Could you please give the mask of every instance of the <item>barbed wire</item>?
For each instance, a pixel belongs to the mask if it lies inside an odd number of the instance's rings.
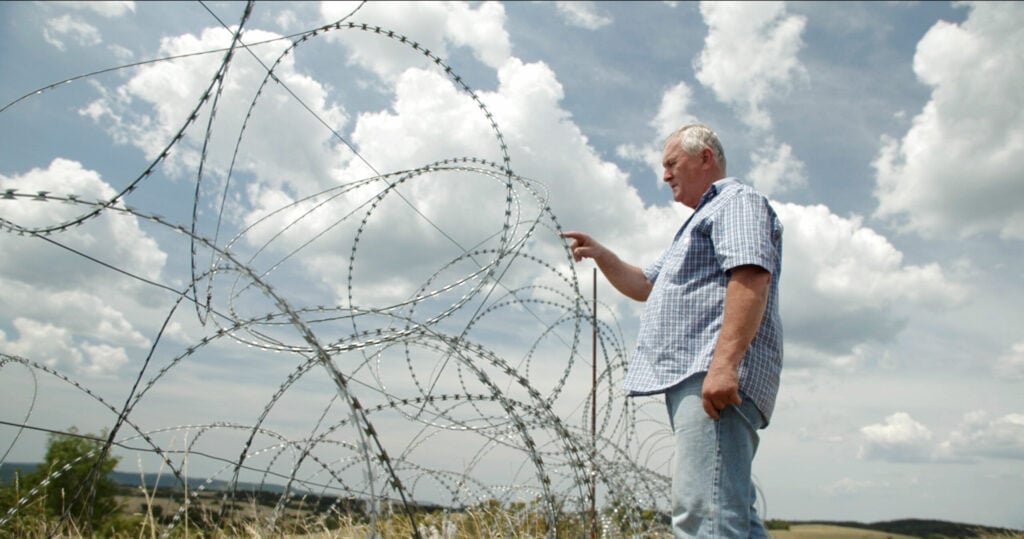
[[[618,388],[625,366],[625,344],[611,308],[603,304],[597,332],[599,400],[578,389],[590,347],[582,335],[591,329],[591,313],[543,184],[514,173],[509,145],[488,106],[451,66],[416,40],[381,26],[351,21],[358,8],[339,21],[287,37],[292,41],[268,67],[243,39],[254,8],[250,1],[232,29],[230,47],[195,54],[224,53],[216,71],[182,123],[152,160],[111,196],[101,198],[0,185],[0,231],[57,246],[78,259],[128,276],[155,306],[166,297],[162,320],[149,321],[154,333],[149,350],[140,356],[127,395],[90,388],[84,378],[41,360],[0,351],[0,382],[22,367],[33,377],[23,417],[0,424],[16,430],[0,464],[29,430],[59,431],[33,423],[39,408],[55,404],[53,382],[99,408],[106,420],[102,449],[84,457],[100,462],[114,451],[154,458],[181,488],[190,485],[188,471],[201,463],[210,467],[204,483],[184,497],[164,534],[169,535],[208,488],[222,492],[216,520],[230,519],[233,500],[245,490],[246,477],[256,475],[257,488],[279,485],[282,494],[262,524],[270,531],[293,499],[320,496],[359,500],[372,530],[396,507],[418,531],[416,506],[426,501],[463,509],[490,501],[538,500],[551,537],[556,535],[565,513],[586,513],[591,480],[600,483],[606,537],[617,533],[607,514],[633,522],[636,529],[661,523],[642,523],[640,508],[665,509],[668,492],[662,439],[646,430],[643,406],[624,399]],[[349,180],[296,198],[244,223],[228,218],[226,206],[243,140],[271,80],[313,116],[317,114],[276,74],[286,56],[323,36],[341,32],[356,32],[398,44],[419,55],[475,105],[493,135],[497,162],[477,157],[444,158],[413,168],[382,173],[322,117],[316,120],[373,172],[371,177]],[[230,357],[282,375],[264,400],[237,398],[241,412],[255,413],[249,422],[219,420],[224,396],[208,395],[207,417],[170,426],[152,423],[175,415],[173,410],[158,410],[162,391],[189,365]],[[190,278],[184,284],[147,276],[70,240],[70,233],[100,219],[145,223],[188,246]],[[266,72],[246,110],[219,195],[212,203],[203,197],[208,150],[231,71],[242,50],[251,53]],[[471,244],[459,238],[402,192],[417,184],[460,180],[487,187],[502,206],[452,208],[464,212],[481,212],[480,229]],[[182,221],[133,205],[138,187],[161,181],[158,171],[190,131],[198,129],[201,142],[189,217]],[[323,246],[348,253],[335,305],[312,305],[276,274],[306,265]],[[396,215],[397,207],[439,235],[434,259],[407,261],[372,244],[374,229]],[[61,206],[50,223],[20,222],[9,208],[38,203]],[[380,266],[387,266],[391,277],[413,284],[401,298],[378,298]],[[0,532],[32,497],[76,464],[69,461],[0,516]],[[50,91],[110,70],[101,70],[45,86],[0,108],[0,115]],[[182,305],[195,309],[192,340],[179,348],[168,329],[183,321]],[[322,400],[317,408],[295,409],[311,389]],[[212,232],[204,234],[200,216],[212,209],[215,220]],[[592,433],[587,413],[595,405],[601,421]],[[192,56],[180,55],[122,66],[135,67]],[[227,225],[239,228],[229,240],[220,239]]]

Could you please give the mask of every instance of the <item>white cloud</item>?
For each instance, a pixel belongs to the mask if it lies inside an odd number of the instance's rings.
[[[125,63],[131,62],[135,57],[133,52],[127,48],[117,44],[111,44],[107,46],[107,48],[111,55],[119,61]]]
[[[9,340],[4,336],[4,349],[32,360],[84,374],[98,375],[111,373],[126,362],[126,347],[145,348],[150,342],[131,321],[138,312],[142,287],[138,281],[112,279],[116,274],[102,266],[74,256],[56,246],[88,252],[89,256],[146,279],[159,280],[167,257],[154,240],[141,229],[137,218],[109,209],[77,226],[47,234],[54,244],[13,234],[0,234],[0,250],[18,255],[0,257],[0,286],[5,292],[0,314],[12,322],[18,337]],[[81,200],[105,200],[113,197],[116,191],[96,173],[73,161],[57,158],[45,169],[33,169],[21,175],[0,177],[0,186],[21,193],[49,192],[54,196],[74,195]],[[4,219],[17,226],[29,228],[52,227],[77,220],[91,212],[94,206],[17,198],[4,204]]]
[[[698,120],[687,111],[692,101],[692,90],[685,82],[681,81],[668,89],[663,93],[658,111],[648,124],[656,134],[654,139],[643,145],[635,145],[631,144],[621,145],[616,148],[616,154],[620,157],[646,163],[653,171],[652,177],[661,185],[663,173],[662,162],[663,149],[665,140],[673,131],[682,126]]]
[[[354,20],[364,21],[371,20],[385,31],[393,31],[429,50],[436,56],[445,58],[449,55],[448,46],[468,47],[479,61],[492,68],[498,68],[510,55],[511,47],[508,34],[504,27],[505,17],[504,6],[495,2],[484,2],[475,9],[464,3],[442,2],[372,2],[363,4]],[[344,30],[327,33],[327,39],[343,43],[348,49],[348,61],[371,71],[387,81],[393,81],[409,67],[424,67],[430,64],[428,59],[405,44],[379,35],[358,30]],[[340,19],[354,10],[361,2],[324,2],[321,6],[321,15],[331,21]]]
[[[686,124],[696,121],[696,119],[689,111],[693,98],[692,91],[685,82],[681,81],[663,92],[658,112],[649,125],[655,129],[659,140],[664,141],[664,139],[678,128]]]
[[[361,155],[381,171],[405,169],[429,163],[443,156],[470,155],[496,160],[501,159],[495,133],[485,119],[481,110],[474,102],[461,92],[444,76],[433,70],[409,69],[398,78],[394,90],[393,110],[362,114],[351,136]],[[539,86],[524,89],[528,96],[553,92],[560,96],[561,87]],[[437,126],[446,126],[446,137],[435,137]],[[512,127],[503,125],[505,131]]]
[[[299,16],[292,10],[288,9],[284,9],[279,12],[275,18],[275,22],[279,28],[288,31],[296,29],[299,24]]]
[[[879,486],[873,482],[845,477],[823,487],[822,490],[827,496],[841,496],[857,494],[875,489]]]
[[[72,18],[68,13],[60,17],[48,20],[43,30],[44,39],[59,50],[64,51],[67,47],[62,39],[69,39],[79,46],[92,46],[102,43],[102,36],[97,28],[83,21]]]
[[[793,347],[787,341],[787,359],[792,357],[799,363],[805,360],[833,362],[837,366],[848,366],[865,361],[864,355],[872,348],[862,348],[866,344],[888,341],[902,329],[905,317],[914,309],[939,305],[950,306],[962,301],[965,292],[961,285],[949,280],[938,264],[920,266],[903,264],[903,255],[884,237],[864,225],[859,217],[844,218],[836,215],[823,205],[807,206],[775,202],[774,206],[784,226],[782,315],[786,323],[787,339],[793,339]]]
[[[499,125],[510,150],[513,170],[524,177],[541,179],[546,185],[541,202],[517,184],[512,220],[523,220],[519,234],[547,201],[566,227],[584,229],[623,249],[623,255],[654,257],[677,218],[649,220],[623,172],[599,158],[559,104],[565,94],[553,72],[543,63],[528,64],[512,58],[498,72],[499,87],[493,92],[478,92]],[[507,203],[503,178],[491,178],[474,173],[432,172],[409,179],[378,204],[359,238],[354,275],[361,301],[391,302],[406,296],[468,246],[491,245],[499,237]],[[397,79],[392,109],[359,115],[351,138],[361,155],[383,172],[414,168],[449,156],[471,156],[501,162],[500,144],[483,110],[446,77],[434,70],[408,69]],[[247,238],[257,245],[279,230],[286,229],[280,249],[331,228],[331,233],[306,249],[303,263],[341,298],[348,283],[338,277],[338,267],[347,267],[358,218],[335,224],[352,207],[366,202],[385,187],[383,183],[356,191],[290,226],[299,209],[281,214]],[[345,185],[373,175],[361,162],[351,161],[334,173],[339,184]],[[260,189],[260,210],[252,215],[266,214],[291,201],[280,194]],[[545,250],[546,256],[561,257],[552,230],[539,231],[532,248]],[[403,268],[401,279],[388,269],[398,265]],[[605,216],[611,214],[620,215],[621,227]],[[528,276],[508,274],[508,284]],[[445,136],[437,137],[438,125],[445,125]]]
[[[123,348],[115,347],[103,344],[95,345],[83,343],[82,348],[87,358],[87,365],[83,372],[94,375],[100,375],[117,372],[120,367],[126,364],[129,360],[125,350]]]
[[[966,414],[960,426],[952,432],[948,440],[941,444],[940,453],[943,457],[956,459],[969,458],[992,458],[1024,460],[1024,413],[1013,413],[998,417],[980,411]]]
[[[798,54],[803,45],[801,35],[807,22],[804,16],[787,14],[785,4],[781,2],[701,2],[700,11],[709,28],[701,54],[694,61],[697,79],[713,91],[718,100],[731,106],[743,122],[755,130],[753,134],[763,138],[751,156],[752,168],[747,176],[758,189],[770,196],[805,185],[807,181],[804,163],[794,155],[793,148],[788,144],[777,142],[771,133],[772,121],[767,105],[769,101],[788,92],[795,82],[806,79],[806,70],[798,58]]]
[[[250,123],[238,164],[256,177],[246,182],[234,209],[242,226],[253,226],[231,248],[243,261],[254,252],[253,268],[263,272],[301,248],[293,263],[303,273],[297,283],[319,283],[344,301],[348,283],[345,276],[357,231],[360,235],[353,274],[360,306],[389,305],[406,298],[466,248],[488,247],[500,235],[507,203],[503,180],[475,174],[431,172],[409,179],[375,205],[366,225],[360,221],[387,183],[348,188],[376,173],[346,152],[315,152],[330,135],[323,128],[305,125],[286,101],[263,96],[252,116],[265,124]],[[642,205],[620,169],[600,160],[560,104],[565,92],[547,65],[510,59],[497,70],[498,90],[477,92],[499,124],[517,173],[543,179],[553,202],[570,205],[555,210],[569,225],[602,234],[613,241],[620,236],[627,253],[649,255],[670,233],[671,222],[661,218],[652,223],[640,216]],[[500,142],[482,108],[436,67],[407,69],[394,76],[393,99],[388,109],[364,112],[356,120],[349,139],[362,157],[382,173],[418,167],[445,157],[472,156],[501,163]],[[138,145],[152,156],[166,144],[188,112],[216,67],[216,57],[145,66],[126,84],[83,111],[99,122],[111,122],[115,138]],[[262,74],[241,55],[232,66],[214,130],[208,169],[224,168],[229,147],[216,140],[224,125],[237,125]],[[294,67],[287,58],[276,73],[328,119],[336,108],[325,109],[327,85],[293,74]],[[226,33],[211,29],[199,36],[165,38],[162,51],[168,55],[223,46]],[[519,186],[511,218],[531,223],[543,206]],[[174,149],[180,171],[194,165],[202,132],[189,136]],[[349,191],[318,208],[324,197],[290,206],[300,198],[333,187]],[[537,247],[559,256],[551,229]],[[616,227],[602,216],[613,211],[631,226]],[[153,105],[155,114],[140,114],[132,108],[140,102]],[[320,171],[302,175],[295,169],[303,166]],[[230,143],[237,133],[221,134]],[[293,275],[278,267],[274,275]],[[437,136],[439,126],[444,126],[445,136]],[[263,35],[249,31],[250,40]],[[391,269],[402,266],[401,276]],[[296,155],[313,156],[298,161]]]
[[[1011,350],[998,358],[995,368],[995,373],[1000,376],[1013,380],[1017,380],[1024,379],[1024,342],[1019,342],[1012,346]]]
[[[881,347],[869,342],[861,342],[853,345],[847,353],[842,353],[838,354],[831,359],[831,365],[842,371],[855,371],[864,366],[869,364],[876,365],[891,366],[893,362],[891,355],[888,351]]]
[[[111,306],[110,301],[98,295],[80,290],[63,290],[45,294],[37,294],[30,300],[26,298],[18,303],[37,302],[38,306],[24,308],[24,311],[42,316],[48,313],[61,313],[50,320],[60,320],[63,327],[70,329],[78,335],[85,335],[104,342],[142,347],[148,346],[149,342],[136,330],[123,313]],[[23,294],[25,290],[17,290],[15,297]]]
[[[505,28],[505,13],[503,5],[496,2],[484,2],[475,10],[471,9],[468,4],[444,4],[449,10],[444,28],[446,37],[453,45],[469,47],[477,58],[489,67],[496,68],[504,64],[511,54],[511,46],[508,34]]]
[[[10,341],[4,332],[0,330],[0,347],[4,352],[44,364],[59,371],[66,371],[81,375],[103,376],[115,373],[128,360],[124,348],[100,344],[92,344],[75,337],[71,331],[46,322],[16,316],[11,322],[19,338]]]
[[[34,360],[52,367],[63,366],[79,367],[82,362],[82,354],[72,345],[70,333],[66,330],[47,323],[21,317],[12,318],[11,323],[19,335],[19,339],[12,341],[7,339],[7,335],[0,331],[0,338],[3,342],[5,352],[9,350],[12,355],[17,355]]]
[[[773,138],[752,154],[753,169],[747,175],[755,187],[768,196],[772,196],[790,189],[805,186],[807,181],[805,164],[793,155],[793,151],[790,145],[784,143],[776,145]]]
[[[128,13],[135,13],[135,1],[111,0],[105,0],[103,1],[84,1],[52,2],[56,5],[77,10],[88,10],[108,18],[118,17]]]
[[[859,458],[869,460],[882,460],[900,462],[913,462],[931,459],[932,449],[931,444],[932,432],[926,427],[912,418],[908,413],[898,412],[887,417],[884,423],[865,426],[860,429],[864,442],[860,447],[858,454]]]
[[[1018,105],[1024,81],[1024,66],[1019,52],[1024,39],[1024,5],[1016,2],[969,3],[970,14],[961,26],[943,21],[936,23],[918,44],[913,67],[919,79],[932,88],[932,96],[901,141],[885,136],[875,162],[878,204],[877,215],[891,218],[907,229],[928,236],[968,236],[981,233],[997,233],[1006,239],[1024,239],[1024,210],[1018,202],[1024,198],[1024,182],[1020,181],[1018,165],[1024,158],[1024,109]]]
[[[596,30],[612,24],[613,20],[609,15],[600,12],[597,6],[594,2],[586,1],[556,1],[555,5],[558,12],[563,18],[567,24],[590,30]]]
[[[254,93],[266,76],[264,65],[272,66],[288,44],[285,40],[253,48],[263,62],[261,66],[247,53],[239,52],[231,66],[217,110],[217,121],[209,139],[204,170],[215,175],[226,173],[240,136],[245,150],[235,164],[235,172],[246,171],[274,186],[289,184],[308,187],[327,184],[333,159],[332,132],[343,130],[347,121],[346,112],[328,100],[326,87],[309,76],[295,72],[293,54],[286,55],[275,68],[276,79],[263,89],[255,113],[247,117]],[[148,159],[156,158],[184,125],[210,83],[222,60],[221,55],[205,55],[185,59],[151,64],[140,68],[128,82],[83,108],[81,112],[105,126],[117,142],[136,146],[144,151]],[[197,170],[203,144],[207,141],[205,130],[210,109],[208,101],[166,162],[168,172],[180,174]],[[222,48],[229,44],[231,35],[222,28],[207,28],[198,37],[190,34],[165,38],[161,42],[160,54],[172,56]],[[262,41],[280,37],[276,34],[250,29],[245,36],[250,41]],[[297,102],[290,93],[296,94],[305,106]],[[287,84],[289,93],[280,87]],[[247,130],[239,132],[243,123]]]
[[[638,255],[650,256],[653,249],[659,251],[678,223],[679,216],[673,208],[666,213],[674,218],[666,221],[660,209],[652,215],[644,214],[642,202],[623,171],[600,157],[560,103],[565,94],[554,72],[543,63],[526,63],[513,58],[499,70],[500,87],[496,94],[488,93],[482,97],[493,112],[512,149],[512,166],[517,173],[528,178],[535,178],[545,184],[552,210],[564,226],[585,228],[622,247],[624,256],[635,259]]]
[[[88,219],[85,223],[60,232],[53,237],[67,246],[89,246],[93,255],[101,260],[117,264],[123,268],[145,278],[158,279],[167,257],[153,239],[142,231],[136,218],[113,212],[105,212],[101,217]],[[117,192],[95,172],[84,168],[80,163],[56,157],[46,169],[35,168],[21,175],[7,176],[0,174],[0,187],[31,194],[43,191],[62,197],[73,195],[82,200],[110,200]],[[0,275],[13,277],[28,283],[40,285],[57,282],[74,286],[96,276],[99,269],[68,272],[47,261],[56,249],[39,241],[34,241],[18,247],[19,257],[0,257]],[[93,212],[94,206],[20,199],[4,205],[4,220],[26,228],[49,228],[76,221]],[[0,236],[0,241],[19,241],[9,236]]]
[[[377,306],[405,298],[466,249],[490,246],[501,234],[507,195],[502,180],[464,173],[428,173],[411,178],[374,206],[369,222],[360,227],[360,221],[385,183],[350,190],[309,214],[315,202],[288,207],[295,200],[333,186],[349,186],[376,174],[346,152],[316,154],[330,135],[322,128],[305,126],[285,99],[264,96],[254,112],[237,166],[255,175],[235,202],[244,226],[255,225],[231,249],[245,261],[247,251],[258,255],[253,268],[264,272],[301,247],[291,266],[305,272],[296,283],[321,283],[344,301],[348,283],[338,269],[348,267],[356,232],[360,233],[353,275],[361,304]],[[493,114],[512,153],[512,165],[517,173],[560,179],[549,184],[550,200],[572,200],[599,208],[586,219],[572,219],[573,226],[591,225],[587,230],[613,230],[601,216],[614,208],[621,214],[624,201],[643,207],[621,171],[599,159],[559,103],[565,92],[548,66],[508,59],[497,72],[499,87],[495,92],[477,92]],[[358,117],[349,139],[363,157],[381,173],[416,167],[447,157],[475,156],[501,163],[500,142],[482,108],[435,66],[406,69],[394,75],[393,100],[389,109],[365,112]],[[166,62],[144,67],[125,85],[84,111],[100,122],[112,122],[118,139],[137,144],[153,156],[173,135],[215,70],[217,58],[206,57],[185,62]],[[240,54],[231,69],[214,130],[207,168],[224,168],[235,133],[222,134],[222,125],[238,125],[262,73]],[[289,56],[276,73],[328,118],[332,109],[324,111],[326,86],[311,77],[294,76]],[[212,28],[198,37],[188,35],[164,39],[161,52],[169,55],[224,46],[228,33]],[[511,218],[533,222],[542,202],[520,189]],[[200,130],[175,148],[180,170],[194,165],[202,135]],[[448,20],[448,40],[469,13],[450,6],[429,5],[425,9]],[[500,5],[485,4],[471,14],[499,21]],[[153,105],[155,115],[135,113],[131,108],[137,100]],[[555,248],[553,230],[548,230],[540,248]],[[651,246],[650,238],[621,242],[633,247]],[[302,175],[294,169],[314,166],[321,172]],[[606,194],[624,189],[632,195],[631,199]],[[257,30],[249,31],[249,40],[266,38]],[[478,39],[464,32],[458,43]],[[389,269],[402,265],[401,279]],[[286,268],[277,268],[274,275],[289,275]],[[445,126],[445,137],[437,136],[438,126]],[[650,224],[625,230],[650,230]],[[317,156],[296,161],[296,154]],[[268,65],[275,54],[263,53]],[[406,49],[405,57],[418,54]]]
[[[713,91],[719,100],[736,108],[745,123],[754,128],[767,129],[771,126],[771,118],[765,107],[766,102],[788,90],[796,79],[804,77],[806,72],[796,55],[803,46],[801,35],[807,20],[799,15],[788,15],[782,2],[701,2],[700,10],[709,29],[704,48],[694,63],[698,80]]]

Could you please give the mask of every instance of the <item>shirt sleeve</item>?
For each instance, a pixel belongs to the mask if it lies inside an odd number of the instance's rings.
[[[655,283],[662,268],[669,250],[667,249],[662,253],[657,260],[643,268],[642,269],[644,275],[652,284]]]
[[[778,218],[765,197],[755,192],[741,192],[729,199],[714,218],[711,235],[718,264],[724,272],[743,265],[756,265],[773,273],[780,255],[781,227]]]

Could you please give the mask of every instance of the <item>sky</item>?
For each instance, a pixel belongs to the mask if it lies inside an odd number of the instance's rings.
[[[280,443],[323,434],[317,457],[355,471],[362,436],[351,399],[379,407],[370,419],[386,451],[417,470],[446,469],[430,480],[529,483],[520,460],[525,431],[536,437],[553,475],[568,474],[557,425],[583,433],[589,404],[591,261],[571,264],[557,231],[584,230],[637,266],[655,260],[689,213],[660,181],[663,138],[679,125],[700,120],[718,131],[730,173],[768,195],[785,226],[781,302],[786,344],[782,384],[772,423],[763,431],[754,471],[767,518],[875,521],[920,517],[1024,529],[1024,271],[1021,266],[1024,243],[1024,2],[766,2],[256,3],[248,14],[243,3],[2,2],[0,9],[0,337],[0,454],[5,462],[35,461],[46,446],[43,429],[101,432],[132,402],[122,439],[227,456],[260,447],[246,463],[274,467]],[[661,503],[668,448],[663,404],[655,397],[626,400],[619,386],[642,309],[599,278],[602,451],[610,469],[621,459],[650,471],[651,503]],[[398,403],[403,397],[461,395],[452,405]],[[119,469],[152,468],[153,460],[125,451]],[[224,461],[194,459],[195,473],[223,473]],[[308,32],[342,20],[371,28]],[[243,21],[242,43],[225,62],[233,33]],[[538,402],[532,387],[550,407],[520,408],[512,402]]]

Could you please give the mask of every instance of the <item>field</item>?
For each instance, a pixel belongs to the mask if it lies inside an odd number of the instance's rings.
[[[239,492],[230,498],[221,490],[194,490],[189,492],[188,511],[182,505],[183,491],[164,488],[150,489],[121,485],[116,499],[120,515],[116,527],[82,533],[74,522],[58,524],[51,518],[36,514],[6,527],[0,534],[81,537],[97,534],[112,537],[265,537],[316,538],[413,537],[415,533],[407,515],[399,511],[385,510],[375,529],[365,518],[363,503],[353,499],[319,498],[314,496],[281,498],[279,493],[266,492],[252,493]],[[542,513],[532,504],[504,504],[493,500],[462,510],[448,510],[434,506],[418,506],[414,515],[422,539],[475,539],[497,537],[512,539],[545,538],[547,529]],[[768,521],[772,528],[788,528],[768,530],[770,539],[940,539],[963,538],[994,539],[1024,539],[1022,532],[942,521],[909,519],[869,524],[840,522],[804,522]],[[646,539],[671,539],[663,518],[652,511],[644,511],[640,519],[627,522],[607,513],[602,519],[604,528],[597,537],[642,537]],[[586,515],[564,514],[557,522],[557,537],[579,538],[590,536],[590,522]]]
[[[831,524],[794,524],[787,530],[771,530],[769,534],[772,539],[907,539],[920,538],[937,539],[950,538],[995,539],[1024,539],[1024,532],[966,525],[941,521],[909,520],[888,523],[894,526],[908,527],[908,523],[917,523],[912,535]],[[935,532],[936,526],[944,529],[946,533]]]
[[[794,525],[788,530],[771,530],[770,535],[771,539],[912,539],[914,536],[893,534],[891,533],[821,524],[804,524],[802,525]]]
[[[539,539],[544,537],[542,519],[539,515],[513,509],[492,506],[475,508],[465,512],[453,512],[444,514],[437,512],[422,513],[418,517],[422,537],[434,539],[476,539],[502,536],[511,539]],[[1024,539],[1024,533],[986,529],[971,531],[969,526],[955,523],[942,523],[945,533],[932,532],[937,522],[915,521],[918,527],[911,535],[826,523],[791,523],[788,530],[769,530],[770,539],[897,539],[969,537],[980,539]],[[309,519],[310,514],[316,513],[317,500],[309,500],[301,505],[292,500],[283,511],[284,521],[301,522],[298,533],[285,533],[284,537],[326,539],[367,537],[372,531],[369,526],[344,515],[337,515],[329,527],[322,519]],[[168,516],[181,506],[165,498],[153,496],[148,499],[140,494],[120,498],[122,507],[130,513],[132,508],[147,514],[153,524],[162,520],[166,526]],[[267,516],[269,507],[266,499],[261,502],[236,500],[236,514],[249,523],[227,527],[231,536],[260,537],[265,534],[251,523]],[[412,536],[407,519],[393,517],[378,530],[385,536],[404,537]],[[193,501],[208,511],[215,511],[220,505],[220,493],[208,492]],[[579,536],[580,530],[588,531],[587,525],[578,520],[566,527],[567,536]],[[646,532],[636,536],[648,539],[671,539],[671,534]],[[153,519],[153,512],[164,518]]]

